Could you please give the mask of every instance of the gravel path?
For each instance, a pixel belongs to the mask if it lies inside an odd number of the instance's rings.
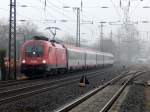
[[[119,112],[145,112],[145,100],[144,87],[145,89],[144,83],[148,80],[150,80],[150,72],[146,73],[145,73],[135,79],[131,86],[131,87],[128,93],[126,98],[120,108]]]
[[[114,86],[110,86],[106,88],[99,92],[95,95],[90,98],[73,109],[68,112],[99,112],[111,98],[116,92],[120,87],[121,86],[116,86],[116,85]]]
[[[145,109],[144,108],[145,104],[144,106],[144,86],[140,85],[137,85],[133,84],[130,89],[126,97],[126,98],[121,106],[120,110],[118,111],[121,112],[144,112]]]

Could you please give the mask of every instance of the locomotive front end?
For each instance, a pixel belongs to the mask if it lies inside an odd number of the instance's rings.
[[[42,41],[36,41],[33,40],[29,41],[30,42],[24,44],[22,49],[21,64],[21,72],[27,74],[32,74],[36,75],[36,74],[38,75],[46,72],[47,68],[47,61],[45,53],[45,43]]]

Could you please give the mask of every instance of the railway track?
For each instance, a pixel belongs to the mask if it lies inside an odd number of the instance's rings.
[[[110,109],[117,99],[118,97],[119,99],[119,97],[124,90],[125,88],[131,80],[141,74],[141,73],[142,72],[138,73],[135,75],[131,75],[127,80],[122,86],[113,96],[107,103],[99,112],[106,112]]]
[[[128,75],[124,76],[126,75],[120,75],[109,81],[102,86],[100,86],[97,88],[84,95],[80,97],[74,101],[56,110],[55,112],[67,112],[75,108],[82,103],[87,100],[91,97],[95,95],[95,94],[99,92],[113,83],[117,82],[121,79],[126,77],[127,76],[127,80],[124,83],[120,88],[113,96],[106,104],[99,112],[107,112],[111,107],[123,91],[127,85],[131,80],[139,75],[140,75],[145,72],[137,71],[139,72],[132,72],[128,73]]]
[[[0,89],[4,88],[4,87],[16,85],[21,84],[23,84],[31,81],[29,80],[10,80],[12,81],[8,81],[2,82],[0,84]]]
[[[40,79],[28,80],[29,79],[23,80],[14,80],[4,81],[0,81],[0,89],[2,89],[9,86],[19,85],[29,83],[37,83],[41,81],[41,82],[46,81],[52,80],[50,79],[53,77],[49,76],[48,78],[44,79],[45,78]],[[82,74],[87,73],[85,71],[83,72],[78,72],[74,73],[66,74],[65,78],[66,76],[66,78],[72,76],[72,75],[75,76],[73,75],[78,76],[82,76],[79,74]],[[105,69],[104,69],[100,71],[98,70],[96,70],[97,73],[98,71],[103,73]],[[95,71],[94,72],[92,71],[87,71],[90,73],[94,73]]]
[[[34,84],[29,86],[17,88],[16,89],[12,89],[4,91],[1,91],[0,94],[0,104],[6,103],[9,102],[18,100],[18,99],[31,96],[35,94],[39,94],[39,93],[53,89],[54,89],[65,86],[69,84],[71,84],[79,81],[79,78],[82,76],[80,75],[76,76],[74,76],[58,80],[50,81],[49,81],[42,83]],[[88,76],[88,78],[97,77],[95,76],[99,75],[100,71],[98,71],[96,72],[86,73],[86,76]]]

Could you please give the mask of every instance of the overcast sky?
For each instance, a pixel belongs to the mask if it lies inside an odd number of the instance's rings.
[[[17,0],[17,25],[22,24],[19,20],[23,19],[24,20],[29,20],[38,26],[38,29],[43,32],[45,32],[45,28],[49,26],[56,26],[60,28],[62,30],[58,32],[59,37],[60,36],[66,34],[70,34],[74,36],[76,35],[76,14],[72,7],[80,7],[81,5],[81,0],[51,0],[47,0],[47,6],[45,10],[44,9],[44,0]],[[83,38],[87,38],[88,36],[88,40],[92,40],[98,38],[99,34],[99,28],[98,30],[99,23],[97,22],[104,21],[108,22],[119,21],[123,21],[123,12],[119,6],[120,0],[82,0],[83,1],[83,5],[81,15],[81,21],[92,21],[95,23],[93,24],[82,24],[81,27],[81,37]],[[150,21],[150,9],[145,9],[141,7],[146,6],[150,6],[150,0],[142,0],[144,1],[138,0],[131,0],[131,4],[129,16],[131,21],[138,21],[139,25],[136,25],[139,30],[142,31],[150,31],[150,24],[141,24],[141,21],[146,20]],[[0,5],[0,20],[5,22],[6,23],[8,22],[9,14],[9,0],[1,0]],[[118,27],[119,26],[110,26],[109,24],[105,24],[104,31],[105,35],[109,35],[107,34],[112,30],[115,34]],[[44,20],[56,20],[56,23],[44,22],[41,21]],[[128,0],[122,0],[122,6],[126,6],[126,4]],[[64,9],[63,6],[68,6],[71,8]],[[21,5],[26,5],[29,7],[21,7]],[[67,20],[67,22],[61,22],[61,20]],[[106,6],[109,8],[100,8],[104,6]]]

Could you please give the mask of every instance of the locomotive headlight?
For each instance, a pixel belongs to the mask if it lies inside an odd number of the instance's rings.
[[[26,63],[25,58],[24,60],[23,58],[22,63]]]
[[[33,52],[34,55],[37,53]]]
[[[42,60],[42,63],[45,64],[46,64],[46,60]]]

